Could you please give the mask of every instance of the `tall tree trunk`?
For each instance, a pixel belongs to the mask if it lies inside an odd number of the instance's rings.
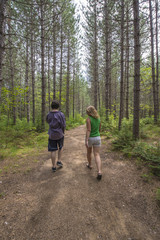
[[[119,130],[121,129],[121,125],[123,117],[124,111],[124,0],[121,0],[121,74],[120,91],[120,105],[119,122]]]
[[[45,128],[45,117],[46,119],[45,112],[45,107],[46,103],[45,99],[46,95],[46,89],[45,76],[44,59],[44,50],[45,46],[44,31],[44,0],[41,0],[40,8],[41,14],[40,25],[41,23],[41,71],[42,87],[42,110],[41,114],[42,113],[41,117],[42,121],[42,130],[46,129]]]
[[[32,85],[32,121],[34,125],[35,123],[35,50],[34,39],[33,20],[33,16],[32,7],[31,10],[31,69]]]
[[[134,110],[133,129],[133,135],[134,139],[138,139],[139,137],[139,111],[140,101],[139,103],[140,97],[140,41],[139,36],[140,38],[139,21],[139,0],[133,0],[133,4],[134,22]]]
[[[48,41],[48,97],[49,111],[50,111],[51,104],[50,93],[50,50],[49,39]],[[55,97],[54,98],[55,100]]]
[[[75,116],[75,57],[74,59],[73,72],[73,119]]]
[[[69,94],[70,80],[70,37],[68,32],[68,46],[67,61],[67,77],[66,92],[66,117],[70,118],[69,117]]]
[[[112,45],[110,40],[109,58],[109,97],[108,95],[109,101],[109,105],[110,115],[112,111],[112,89],[111,85],[112,83],[111,68],[111,64],[112,50]],[[111,36],[110,39],[111,41]]]
[[[30,88],[29,83],[29,53],[28,38],[28,27],[27,25],[26,36],[27,34],[26,39],[26,59],[25,63],[26,65],[25,80],[25,86],[27,90],[26,91],[26,95],[27,111],[27,121],[29,124],[30,118],[30,102],[29,91],[30,93],[29,88]]]
[[[95,0],[94,7],[94,66],[93,70],[94,92],[94,106],[97,110],[97,100],[98,96],[97,92],[98,86],[98,50],[97,35],[97,30],[98,32],[97,25],[97,0]]]
[[[10,74],[12,93],[12,105],[13,121],[14,126],[16,123],[16,109],[15,94],[15,90],[14,75],[13,57],[13,49],[11,37],[11,21],[12,20],[8,19],[8,33],[9,39],[8,37],[9,43],[9,60]],[[9,15],[10,17],[10,12]]]
[[[1,97],[2,83],[3,79],[2,72],[3,56],[4,50],[4,25],[5,15],[5,11],[7,0],[1,0],[0,3],[0,103],[1,101]]]
[[[53,99],[56,99],[56,28],[54,25],[53,32]]]
[[[158,47],[159,49],[158,42],[158,0],[156,0],[156,81],[157,97],[157,115],[159,118],[159,54]]]
[[[105,22],[105,100],[106,116],[106,120],[110,119],[109,118],[109,22],[108,24],[109,13],[108,9],[107,0],[105,0],[104,5]]]
[[[151,51],[152,67],[152,80],[153,96],[154,112],[154,122],[157,123],[157,96],[156,88],[155,73],[155,68],[154,53],[154,40],[153,25],[152,9],[152,5],[151,0],[149,0],[149,4],[150,16],[150,24],[151,40]]]
[[[59,85],[60,83],[59,92],[59,99],[60,109],[61,107],[61,101],[62,95],[61,97],[62,91],[62,77],[63,71],[62,73],[63,67],[63,37],[62,24],[61,26],[61,36],[60,51],[60,79],[59,83],[60,81]]]
[[[126,118],[129,119],[129,13],[128,2],[127,5],[127,17],[126,21],[127,21],[126,37]]]
[[[114,93],[114,119],[116,119],[117,115],[117,71],[116,73],[115,80]]]

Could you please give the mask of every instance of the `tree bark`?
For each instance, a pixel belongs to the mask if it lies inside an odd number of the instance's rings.
[[[56,28],[54,25],[53,32],[53,99],[56,99]]]
[[[98,90],[97,92],[98,86],[98,50],[97,35],[97,30],[98,32],[97,25],[97,0],[95,0],[94,7],[94,67],[93,71],[94,91],[94,106],[97,110],[98,105],[97,107]]]
[[[121,125],[123,117],[124,111],[124,0],[121,0],[121,74],[120,91],[120,105],[119,122],[119,130],[121,129]]]
[[[71,33],[68,33],[68,46],[67,61],[67,77],[66,92],[66,117],[70,118],[69,117],[69,95],[70,81],[70,38],[69,34]]]
[[[61,36],[60,51],[60,79],[59,83],[60,81],[59,85],[60,83],[59,90],[59,99],[60,109],[61,107],[61,100],[62,96],[61,98],[62,90],[62,79],[63,71],[62,73],[63,67],[63,37],[62,24],[61,26]]]
[[[129,119],[129,13],[128,2],[127,5],[127,17],[126,21],[127,21],[126,37],[126,118]]]
[[[109,22],[108,24],[109,13],[108,9],[107,0],[105,0],[104,5],[105,22],[105,100],[106,116],[106,120],[110,119],[109,118]]]
[[[73,119],[75,116],[75,74],[76,76],[75,71],[75,57],[74,59],[73,72]]]
[[[35,51],[34,47],[35,49],[34,42],[34,37],[33,22],[33,12],[31,7],[31,24],[32,22],[31,29],[31,69],[32,85],[32,121],[34,125],[35,123]]]
[[[154,52],[154,40],[153,25],[152,9],[152,5],[151,0],[149,0],[149,4],[150,16],[150,24],[151,40],[151,51],[152,67],[152,82],[153,96],[154,112],[154,122],[157,123],[157,116],[158,118],[157,111],[157,93],[156,88],[155,73],[155,67]]]
[[[112,78],[111,71],[112,73],[111,68],[111,64],[112,50],[112,45],[110,40],[109,58],[109,97],[108,95],[109,101],[109,105],[110,115],[112,111]],[[110,35],[110,39],[111,41],[111,37]]]
[[[16,107],[15,94],[15,90],[14,75],[13,57],[13,50],[11,36],[11,21],[9,17],[8,22],[8,33],[9,49],[9,62],[10,74],[12,94],[12,105],[13,121],[14,126],[16,123]],[[10,17],[10,13],[9,11],[9,15]]]
[[[41,27],[41,72],[42,88],[42,110],[41,114],[42,113],[41,117],[42,121],[42,130],[45,130],[45,118],[46,118],[45,114],[45,110],[46,100],[45,101],[46,93],[46,89],[45,76],[44,59],[44,50],[45,46],[44,31],[44,1],[42,0],[41,1],[40,7],[41,15],[40,23]]]
[[[48,107],[50,112],[51,105],[50,92],[50,48],[49,39],[48,41],[48,104],[49,106]]]
[[[156,81],[157,97],[157,115],[159,118],[159,52],[158,48],[159,50],[158,37],[158,1],[156,0]]]
[[[1,0],[0,3],[0,101],[1,103],[1,98],[2,84],[3,80],[2,71],[3,61],[4,45],[4,28],[5,12],[7,0]]]
[[[134,23],[134,110],[133,129],[133,136],[135,140],[139,138],[139,108],[140,102],[139,104],[140,94],[140,39],[139,20],[139,0],[133,0],[133,5]]]
[[[27,120],[28,124],[30,120],[30,100],[29,91],[30,93],[29,88],[30,88],[29,83],[29,50],[28,35],[28,27],[27,25],[26,34],[26,60],[25,62],[26,66],[25,79],[26,95],[27,111]],[[27,24],[28,26],[28,23]]]

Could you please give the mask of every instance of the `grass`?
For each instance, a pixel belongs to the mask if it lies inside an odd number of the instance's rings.
[[[45,132],[37,132],[37,128],[30,123],[27,123],[26,119],[21,120],[17,119],[17,123],[14,127],[11,122],[7,123],[6,116],[2,116],[0,120],[0,134],[1,138],[0,139],[0,175],[11,173],[15,173],[20,172],[23,167],[23,169],[25,174],[28,174],[31,170],[31,165],[35,165],[39,163],[39,158],[40,152],[47,151],[48,141],[48,136],[47,132],[48,124]],[[76,114],[75,118],[70,117],[66,122],[67,130],[78,126],[85,123],[85,120],[78,114]],[[30,160],[26,159],[29,158]]]
[[[37,161],[40,151],[47,149],[48,136],[47,132],[39,133],[35,132],[35,130],[29,131],[31,130],[20,130],[16,131],[13,129],[8,128],[8,129],[4,131],[0,131],[1,138],[0,139],[0,161],[2,166],[0,168],[0,175],[2,175],[10,172],[15,173],[19,172],[22,168],[28,168],[26,160],[28,156],[34,158],[34,161],[31,162],[35,164],[39,162],[38,159]]]

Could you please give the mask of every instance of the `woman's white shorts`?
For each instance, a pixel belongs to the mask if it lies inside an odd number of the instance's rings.
[[[88,142],[88,147],[93,147],[91,146],[100,147],[101,145],[101,140],[100,136],[96,136],[98,137],[89,137]]]

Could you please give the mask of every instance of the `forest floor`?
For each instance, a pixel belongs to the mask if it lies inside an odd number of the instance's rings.
[[[159,186],[159,182],[156,178],[152,178],[146,183],[142,177],[146,170],[137,165],[135,161],[128,160],[123,157],[121,153],[111,151],[111,145],[109,140],[102,140],[101,156],[103,169],[103,176],[101,182],[96,179],[97,172],[95,164],[93,161],[93,169],[89,170],[86,166],[86,150],[84,145],[85,127],[81,126],[66,132],[63,158],[64,167],[59,169],[54,174],[51,170],[51,164],[50,155],[47,151],[39,153],[39,163],[32,165],[32,157],[27,157],[26,160],[31,170],[27,172],[22,171],[14,174],[7,174],[0,177],[0,239],[5,240],[97,240],[159,240],[160,232],[160,209],[157,204],[155,197],[156,190]]]

